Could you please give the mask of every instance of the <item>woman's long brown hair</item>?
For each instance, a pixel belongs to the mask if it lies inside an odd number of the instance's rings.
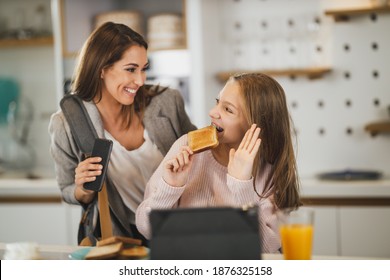
[[[266,180],[266,187],[260,196],[265,196],[273,194],[276,205],[280,208],[296,208],[300,206],[299,187],[299,181],[295,157],[292,142],[292,121],[287,108],[285,93],[283,89],[276,80],[264,74],[258,73],[250,73],[246,74],[238,74],[234,75],[229,79],[233,79],[239,83],[246,110],[245,114],[249,125],[253,123],[257,124],[261,129],[260,137],[262,141],[260,146],[259,155],[256,160],[253,172],[255,178],[257,172],[265,169],[267,164],[271,164],[272,169]]]
[[[97,95],[99,101],[102,96],[102,91],[103,83],[101,77],[102,70],[110,67],[116,62],[121,59],[124,52],[134,45],[144,47],[147,51],[148,45],[142,36],[124,24],[119,24],[111,22],[107,22],[99,27],[89,36],[80,53],[78,64],[76,69],[72,86],[72,91],[85,101],[89,101],[94,100]],[[165,90],[157,87],[154,91],[150,90],[151,86],[147,85],[143,85],[139,90],[136,96],[133,104],[121,107],[122,112],[127,118],[126,127],[130,127],[132,117],[137,111],[142,119],[146,107],[150,102],[151,98]]]

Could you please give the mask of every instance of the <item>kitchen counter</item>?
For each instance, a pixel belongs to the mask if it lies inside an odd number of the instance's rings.
[[[51,260],[70,260],[70,254],[84,247],[77,246],[55,245],[43,245],[41,244],[37,246],[42,259]],[[315,260],[349,260],[368,259],[366,258],[351,257],[329,256],[318,256],[314,255],[312,259]],[[262,260],[282,260],[283,258],[282,254],[262,254]],[[3,259],[4,254],[6,246],[6,243],[0,243],[0,259]]]
[[[386,179],[367,181],[327,181],[315,179],[301,179],[301,193],[303,199],[319,199],[321,198],[334,199],[390,199],[390,179]],[[3,179],[0,178],[0,199],[23,197],[45,197],[60,198],[60,191],[56,181],[54,178],[35,179],[24,179],[26,178],[14,179],[9,178]]]
[[[313,179],[301,179],[301,196],[303,204],[309,206],[372,206],[376,207],[383,206],[390,206],[390,179],[371,180],[341,181],[337,181]]]
[[[47,178],[45,179],[0,179],[0,196],[60,196],[60,191],[54,178]]]
[[[54,178],[34,179],[28,179],[24,178],[16,179],[6,178],[8,179],[0,179],[0,203],[5,202],[9,203],[12,202],[16,203],[31,202],[61,202],[61,195],[60,190],[55,179]]]
[[[390,198],[390,179],[386,179],[361,181],[328,181],[316,179],[302,179],[301,182],[302,185],[301,190],[302,197],[308,197],[315,198],[319,197],[356,198],[363,198],[386,197]]]

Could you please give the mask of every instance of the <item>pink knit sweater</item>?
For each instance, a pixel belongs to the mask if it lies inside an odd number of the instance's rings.
[[[194,155],[193,162],[187,184],[182,187],[174,187],[169,185],[162,179],[163,161],[157,169],[147,184],[143,201],[138,208],[136,212],[136,225],[139,231],[147,238],[151,239],[151,232],[149,220],[149,214],[152,209],[161,209],[199,207],[211,207],[222,206],[241,207],[245,205],[256,204],[259,206],[259,218],[262,249],[263,253],[276,253],[281,246],[277,226],[276,207],[272,201],[272,196],[265,198],[259,198],[253,187],[253,179],[243,181],[235,179],[227,173],[227,167],[223,166],[216,161],[210,150]],[[166,160],[173,157],[179,152],[180,147],[187,144],[187,135],[184,135],[175,142],[166,156]],[[265,185],[266,174],[258,174],[256,181],[256,191],[261,194]]]

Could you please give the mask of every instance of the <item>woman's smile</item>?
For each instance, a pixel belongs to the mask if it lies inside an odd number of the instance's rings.
[[[125,87],[124,90],[128,96],[132,97],[133,98],[135,97],[138,89],[132,89],[128,87]]]

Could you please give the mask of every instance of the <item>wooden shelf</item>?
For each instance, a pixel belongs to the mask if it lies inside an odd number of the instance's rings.
[[[368,7],[349,8],[341,9],[343,8],[325,10],[325,15],[329,16],[333,16],[336,22],[343,21],[348,21],[350,16],[356,16],[369,14],[376,13],[390,13],[390,6],[376,6],[378,7],[370,6],[366,6]]]
[[[235,71],[231,71],[221,72],[217,73],[217,79],[222,82],[225,82],[232,74],[237,73],[262,73],[266,74],[270,76],[288,76],[292,77],[299,76],[306,76],[310,79],[316,79],[320,78],[325,74],[330,72],[332,70],[329,68],[305,68],[301,69],[288,69],[274,70],[270,69],[258,71],[245,71],[241,70]]]
[[[382,122],[377,122],[368,124],[365,126],[365,130],[369,132],[372,136],[376,136],[377,134],[384,133],[390,133],[390,121],[386,121]]]
[[[8,39],[0,40],[0,48],[19,47],[41,46],[49,45],[53,45],[54,42],[53,37],[49,36],[51,37],[44,37],[29,39],[22,40],[14,39]]]

